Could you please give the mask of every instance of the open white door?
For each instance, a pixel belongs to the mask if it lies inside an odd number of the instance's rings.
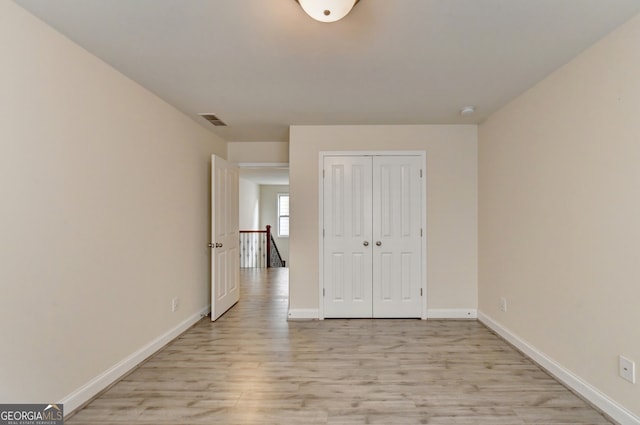
[[[211,241],[211,291],[212,296],[211,309],[211,320],[216,320],[230,308],[239,301],[239,230],[238,225],[239,209],[239,178],[238,169],[219,157],[212,155],[212,192],[211,196],[212,206]]]

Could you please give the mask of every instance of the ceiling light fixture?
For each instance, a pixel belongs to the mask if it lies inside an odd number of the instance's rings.
[[[327,23],[337,21],[345,17],[360,0],[295,0],[310,17],[318,21]]]

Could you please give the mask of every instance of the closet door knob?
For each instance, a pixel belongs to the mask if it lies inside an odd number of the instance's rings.
[[[369,242],[368,241],[364,241],[363,244],[365,247],[369,245]]]
[[[376,246],[381,246],[382,244],[382,242],[380,241],[376,241]]]

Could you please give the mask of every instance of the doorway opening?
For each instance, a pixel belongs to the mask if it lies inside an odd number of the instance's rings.
[[[241,237],[240,242],[240,268],[258,268],[287,267],[289,263],[289,170],[288,163],[265,164],[261,163],[240,163],[239,168],[239,225]]]

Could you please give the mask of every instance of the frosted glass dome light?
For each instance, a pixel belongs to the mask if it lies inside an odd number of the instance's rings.
[[[321,22],[334,22],[340,20],[348,14],[359,0],[296,0],[307,14],[314,19]]]

